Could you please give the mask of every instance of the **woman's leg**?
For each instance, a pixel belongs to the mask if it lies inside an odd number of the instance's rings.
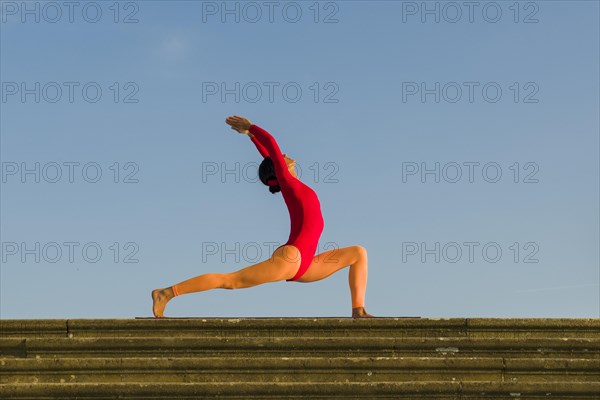
[[[349,284],[350,288],[353,313],[363,314],[368,274],[368,258],[366,249],[362,246],[358,245],[348,247],[330,250],[316,255],[306,272],[297,280],[300,282],[312,282],[321,280],[350,265],[349,278]]]
[[[152,292],[153,304],[153,312],[156,317],[162,317],[166,304],[174,297],[184,294],[209,290],[218,288],[225,289],[233,289],[248,288],[265,283],[291,279],[297,271],[301,262],[299,250],[295,246],[285,245],[276,250],[270,258],[262,262],[231,273],[213,273],[203,274],[163,289],[156,289]]]

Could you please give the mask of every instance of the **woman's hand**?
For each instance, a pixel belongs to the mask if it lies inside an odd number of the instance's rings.
[[[250,132],[247,130],[243,131],[235,128],[236,127],[231,127],[231,129],[235,130],[240,133],[243,134],[250,135]]]
[[[248,130],[252,124],[248,119],[242,117],[236,116],[230,116],[226,118],[226,123],[231,126],[231,129],[233,129],[240,133],[245,134],[249,134]]]

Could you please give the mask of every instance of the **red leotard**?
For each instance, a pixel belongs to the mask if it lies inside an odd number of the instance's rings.
[[[298,271],[293,278],[285,281],[294,281],[300,278],[311,264],[317,248],[317,243],[323,230],[324,222],[321,212],[319,199],[314,191],[290,173],[276,140],[266,131],[255,125],[251,125],[248,131],[255,136],[251,139],[263,157],[269,156],[273,161],[276,177],[289,212],[291,223],[291,230],[288,240],[284,245],[294,245],[299,251],[301,255],[301,263]]]

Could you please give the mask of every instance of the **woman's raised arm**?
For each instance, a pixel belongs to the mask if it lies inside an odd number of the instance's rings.
[[[254,135],[248,131],[249,127],[253,124],[250,121],[242,117],[236,116],[230,116],[226,118],[226,123],[231,126],[231,129],[235,130],[239,133],[243,134],[247,134],[255,145],[260,154],[264,157],[268,157],[269,155],[267,149],[262,146],[258,140],[254,138]]]
[[[258,140],[254,135],[248,131],[248,135],[251,139],[251,140],[255,145],[260,154],[264,157],[266,157],[270,156],[268,151]]]
[[[291,178],[292,176],[289,170],[278,145],[274,137],[265,130],[256,125],[252,124],[248,129],[251,135],[252,141],[256,144],[258,149],[265,157],[268,156],[272,159],[277,177],[280,178],[286,177]],[[266,151],[266,156],[262,153]]]
[[[292,176],[287,167],[287,164],[284,159],[276,140],[265,130],[251,123],[248,119],[237,116],[231,116],[226,119],[227,124],[240,133],[244,133],[248,132],[248,134],[260,153],[264,157],[269,157],[272,159],[277,177],[281,178],[285,177],[290,178]]]

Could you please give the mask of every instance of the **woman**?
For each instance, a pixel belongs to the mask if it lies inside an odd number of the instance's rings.
[[[218,288],[225,289],[239,289],[282,280],[303,282],[307,283],[321,280],[350,265],[349,277],[352,305],[352,318],[374,317],[364,309],[364,300],[367,282],[368,268],[367,252],[363,246],[352,246],[328,251],[314,256],[324,224],[317,195],[313,190],[299,180],[294,168],[296,162],[286,154],[282,154],[276,141],[268,132],[239,116],[230,116],[225,121],[233,130],[249,136],[259,152],[264,158],[259,169],[259,176],[262,182],[269,187],[269,191],[274,194],[281,191],[289,211],[291,223],[291,232],[287,242],[275,250],[270,259],[231,273],[209,273],[192,278],[167,288],[156,289],[152,292],[154,317],[162,317],[166,305],[174,296]]]

